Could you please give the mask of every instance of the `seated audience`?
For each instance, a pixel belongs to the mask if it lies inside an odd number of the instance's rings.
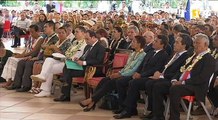
[[[165,68],[162,72],[160,71],[155,72],[154,76],[150,77],[148,81],[145,86],[146,86],[146,92],[148,96],[148,107],[147,109],[152,112],[146,116],[144,116],[145,118],[152,119],[152,117],[158,119],[162,119],[164,118],[163,114],[164,110],[163,103],[165,95],[169,94],[169,87],[165,86],[168,85],[166,84],[171,85],[171,80],[174,75],[179,71],[181,66],[184,65],[186,60],[189,56],[188,52],[187,51],[192,43],[192,40],[190,36],[186,34],[179,34],[176,39],[174,45],[174,54],[167,64],[166,63]]]
[[[121,27],[114,27],[114,30],[112,35],[113,39],[109,46],[110,50],[111,48],[110,55],[110,60],[112,60],[114,56],[114,52],[115,53],[117,49],[126,49],[128,45],[126,44],[128,44],[125,39],[123,35],[123,31]]]
[[[125,79],[125,78],[133,75],[133,74],[137,69],[142,62],[144,58],[145,54],[143,50],[145,43],[145,39],[141,36],[135,36],[135,39],[133,39],[131,48],[132,47],[135,51],[130,56],[127,63],[124,68],[117,73],[114,73],[108,77],[103,78],[97,86],[95,91],[91,98],[89,98],[79,103],[81,107],[87,107],[83,110],[86,112],[92,110],[90,109],[94,109],[95,105],[105,94],[110,92],[116,89],[116,81],[120,81]]]
[[[57,60],[53,58],[46,58],[44,62],[42,67],[42,71],[37,75],[33,75],[31,76],[32,80],[43,82],[40,87],[42,91],[38,94],[35,94],[36,97],[43,97],[50,96],[51,89],[53,77],[53,74],[56,74],[64,72],[62,71],[65,64],[63,61]],[[61,50],[60,52],[65,55],[68,59],[70,59],[74,60],[75,57],[79,58],[80,57],[81,57],[83,52],[86,45],[85,38],[84,39],[85,32],[85,28],[80,26],[81,27],[77,27],[75,31],[76,40],[73,43],[68,49],[67,47],[64,49],[67,49],[65,53],[65,50]],[[62,38],[58,37],[60,38],[58,39],[63,39],[70,40],[71,43],[71,39],[66,39],[67,36],[63,36],[62,34]],[[59,27],[59,32],[64,30],[62,26],[60,29]],[[66,35],[65,33],[64,35]]]
[[[30,60],[35,56],[29,56],[22,59],[23,60],[18,61],[17,66],[15,69],[16,73],[15,71],[14,84],[13,82],[12,86],[11,86],[6,89],[10,90],[17,89],[19,92],[19,90],[21,87],[22,84],[22,89],[29,90],[32,84],[30,81],[29,83],[30,79],[31,78],[29,78],[32,73],[32,69],[31,64],[33,65],[34,61]],[[30,34],[33,40],[35,41],[33,45],[32,46],[34,50],[35,48],[35,51],[39,52],[42,42],[43,44],[43,39],[40,35],[40,30],[38,26],[36,25],[31,25],[29,28]],[[25,69],[21,66],[25,66],[23,65],[27,64]]]
[[[13,32],[15,36],[14,42],[12,46],[10,47],[16,47],[21,45],[20,40],[20,35],[24,35],[27,34],[29,26],[30,26],[30,21],[26,18],[26,14],[23,12],[21,12],[20,17],[20,19],[16,21],[15,25],[14,26]]]
[[[212,74],[214,73],[215,69],[215,59],[212,57],[208,48],[209,44],[209,38],[204,34],[200,33],[194,36],[194,53],[191,57],[187,59],[185,65],[180,68],[180,72],[173,77],[171,81],[172,84],[169,91],[169,95],[170,101],[174,101],[170,103],[170,120],[179,120],[180,118],[179,108],[180,102],[181,97],[190,95],[194,95],[195,96],[197,101],[201,102],[205,102],[205,98],[206,94],[207,94],[209,81]]]
[[[158,35],[156,39],[154,41],[152,45],[152,47],[155,49],[147,53],[143,61],[135,73],[131,76],[123,80],[116,81],[117,93],[118,91],[119,105],[120,105],[119,109],[114,111],[115,114],[119,114],[114,116],[115,119],[127,118],[138,114],[136,107],[137,107],[137,101],[139,97],[139,90],[145,90],[145,83],[147,82],[147,78],[153,76],[156,71],[162,71],[168,59],[168,55],[165,50],[165,48],[168,43],[168,37],[163,35]],[[125,94],[129,93],[128,94],[128,95]]]
[[[66,65],[64,66],[63,71],[63,80],[67,85],[62,87],[61,91],[62,95],[58,98],[55,98],[54,101],[70,101],[70,94],[72,83],[72,77],[83,77],[85,74],[85,70],[87,66],[103,64],[105,53],[105,48],[99,43],[95,32],[88,30],[87,31],[85,37],[86,43],[89,44],[85,47],[83,55],[79,58],[74,58],[74,62],[75,62],[83,67],[83,70],[80,70],[68,69]],[[102,74],[102,70],[101,69],[97,69],[95,75],[98,76]]]

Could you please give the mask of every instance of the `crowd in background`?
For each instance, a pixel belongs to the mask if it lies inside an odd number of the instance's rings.
[[[118,49],[133,50],[125,67],[118,73],[102,79],[92,97],[80,103],[85,112],[92,110],[99,99],[107,93],[117,89],[119,97],[119,109],[113,113],[119,113],[113,117],[119,119],[137,115],[136,104],[139,90],[145,90],[148,96],[152,98],[148,100],[150,107],[147,109],[153,112],[149,119],[158,120],[163,120],[163,113],[158,113],[159,106],[154,106],[157,102],[155,96],[155,90],[159,84],[149,82],[150,79],[168,79],[166,95],[171,93],[170,100],[178,101],[175,94],[179,93],[184,94],[179,90],[189,91],[183,95],[193,94],[197,96],[197,100],[204,101],[208,87],[203,85],[209,84],[209,77],[214,74],[214,79],[212,83],[210,98],[213,104],[218,106],[217,101],[218,88],[216,79],[217,73],[217,65],[217,59],[218,21],[218,17],[214,15],[207,18],[195,19],[186,22],[185,18],[178,18],[175,14],[171,14],[163,11],[158,11],[152,14],[144,12],[141,14],[136,13],[134,14],[121,11],[101,12],[97,12],[77,10],[70,12],[63,11],[62,14],[52,10],[47,13],[43,10],[35,11],[24,10],[20,12],[14,10],[10,11],[6,9],[0,11],[0,38],[6,36],[4,33],[4,27],[8,20],[11,25],[11,29],[10,34],[14,35],[14,41],[12,47],[17,47],[21,45],[20,40],[20,35],[29,35],[31,41],[22,54],[14,54],[3,51],[8,48],[0,47],[2,49],[1,62],[1,81],[7,81],[4,87],[9,90],[15,90],[18,92],[34,92],[36,97],[41,97],[50,96],[53,78],[53,74],[63,73],[63,80],[67,85],[62,87],[62,91],[63,95],[53,100],[58,101],[70,101],[70,92],[73,77],[83,77],[85,74],[85,70],[78,71],[67,68],[66,63],[52,57],[52,53],[60,53],[66,56],[69,60],[74,61],[85,68],[91,65],[103,64],[106,49],[109,49],[109,60],[113,61],[115,53]],[[182,82],[170,81],[174,79],[178,80],[177,72],[185,72],[180,69],[184,64],[187,71],[188,61],[195,61],[195,55],[200,56],[192,67],[196,64],[201,71],[196,71],[187,78],[190,81]],[[179,59],[181,63],[176,66],[173,71],[167,70],[176,57],[176,53],[180,53],[180,57],[184,52],[187,53],[186,57]],[[179,118],[176,102],[171,104],[170,120],[176,120]],[[42,70],[38,75],[33,75],[34,64],[42,63]],[[192,80],[195,76],[202,74],[199,78],[200,83]],[[183,50],[178,50],[178,44],[182,44]],[[97,75],[102,76],[101,70],[97,70]],[[132,82],[138,79],[144,82],[136,83]],[[149,88],[150,83],[155,88]],[[176,85],[185,87],[175,88]],[[42,83],[36,85],[36,81]],[[171,75],[163,74],[167,72]],[[137,90],[135,86],[140,86]],[[132,100],[133,93],[135,99]],[[124,81],[123,83],[116,81]],[[204,97],[199,97],[200,94]],[[4,55],[7,59],[5,60]]]

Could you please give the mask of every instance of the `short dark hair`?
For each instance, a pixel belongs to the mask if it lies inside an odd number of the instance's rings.
[[[179,36],[180,37],[183,39],[181,41],[182,45],[186,45],[185,49],[188,50],[193,44],[193,43],[192,39],[190,35],[184,33],[180,33]]]
[[[190,32],[186,30],[183,30],[179,32],[182,33],[190,35]]]
[[[160,31],[160,34],[168,36],[169,35],[169,31],[168,30],[164,28],[165,29],[160,29],[161,33]]]
[[[158,35],[157,38],[161,40],[161,44],[165,45],[164,46],[164,50],[168,44],[169,40],[169,38],[165,35]]]
[[[196,28],[198,28],[203,31],[206,29],[204,25],[200,25],[198,24],[197,23]]]
[[[182,24],[178,24],[174,26],[173,29],[174,30],[178,32],[180,32],[185,29],[184,26],[180,25]]]
[[[85,33],[86,31],[85,27],[81,26],[77,26],[76,29],[77,27],[80,31]]]
[[[63,29],[67,34],[67,31],[65,27],[63,26],[61,27],[57,28],[59,29]]]
[[[114,27],[114,29],[118,31],[120,34],[121,32],[121,37],[123,37],[123,29],[120,27]]]
[[[73,27],[69,24],[64,24],[63,27],[67,28],[71,28]]]
[[[91,30],[87,30],[86,32],[90,34],[89,35],[90,37],[94,37],[97,38],[96,33],[95,32]]]
[[[137,27],[138,29],[139,27],[139,26],[138,22],[134,21],[131,21],[130,23]]]
[[[212,32],[214,31],[214,29],[211,25],[207,24],[203,25],[206,27],[209,27],[209,31]]]
[[[48,26],[53,28],[54,31],[55,29],[55,23],[52,21],[48,21],[44,23],[49,25]]]
[[[164,28],[164,29],[169,30],[169,25],[164,22],[161,24]]]
[[[33,29],[37,32],[39,32],[39,26],[35,24],[31,25],[30,24],[29,28]]]
[[[108,38],[108,32],[103,28],[101,28],[97,30],[96,33],[97,34],[99,34],[103,37]]]
[[[205,22],[209,22],[210,20],[210,18],[207,18],[203,21]]]
[[[135,37],[135,38],[137,42],[138,43],[139,43],[141,48],[144,48],[146,43],[146,39],[142,36],[138,35],[136,36]]]

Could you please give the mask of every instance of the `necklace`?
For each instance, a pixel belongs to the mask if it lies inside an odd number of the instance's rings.
[[[185,65],[180,68],[180,72],[182,72],[182,73],[187,71],[191,71],[197,62],[202,59],[205,54],[210,53],[210,49],[208,49],[204,54],[200,54],[193,60],[192,65],[191,63],[188,67],[187,65],[189,64],[196,54],[195,52],[191,57],[190,57],[187,59]]]
[[[216,49],[210,54],[215,58],[213,59],[217,59],[218,58],[218,54],[216,52],[217,50]]]
[[[86,44],[85,40],[82,40],[78,41],[74,41],[72,45],[69,47],[65,53],[66,57],[69,58],[70,58],[74,55],[75,55],[78,50],[80,50],[81,47],[85,44]],[[76,43],[77,43],[77,44],[76,45]]]
[[[145,51],[142,49],[140,51],[136,52],[133,53],[132,57],[129,57],[131,58],[127,61],[127,65],[123,68],[126,70],[126,69],[130,69],[132,67],[132,63],[136,60],[141,53]]]

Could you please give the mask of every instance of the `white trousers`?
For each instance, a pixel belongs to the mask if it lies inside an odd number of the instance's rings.
[[[18,62],[24,58],[21,58],[9,57],[4,67],[1,77],[5,79],[7,82],[10,78],[13,82],[15,75],[16,71]]]
[[[47,81],[42,83],[40,88],[44,91],[50,92],[51,90],[53,78],[53,74],[55,74],[62,73],[63,71],[63,70],[65,63],[61,61],[53,59],[54,58],[46,58],[43,64],[41,73],[39,75],[40,77],[45,78],[45,79]]]

